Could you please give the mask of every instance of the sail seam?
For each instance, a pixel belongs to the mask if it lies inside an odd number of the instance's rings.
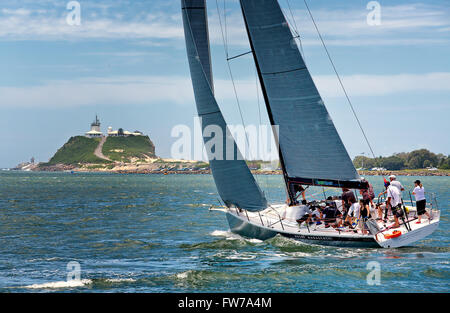
[[[297,71],[308,69],[306,67],[303,67],[299,68],[290,70],[274,72],[261,73],[264,75],[274,75],[279,74],[292,72]]]

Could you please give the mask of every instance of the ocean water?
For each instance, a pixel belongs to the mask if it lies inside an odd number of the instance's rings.
[[[362,249],[329,247],[305,244],[279,237],[264,241],[243,238],[230,232],[223,212],[207,210],[210,206],[218,204],[218,197],[212,177],[208,175],[147,175],[44,173],[1,171],[0,176],[0,292],[449,292],[450,275],[449,216],[450,177],[421,177],[426,190],[435,192],[441,213],[441,224],[436,232],[413,246],[389,250],[372,248]],[[276,202],[285,200],[281,176],[258,176],[257,179],[270,200]],[[380,269],[379,285],[368,284],[367,277],[374,268],[367,265],[374,260]],[[368,177],[377,192],[382,190],[382,177]],[[398,177],[407,189],[412,189],[412,182],[418,177]],[[321,199],[323,190],[310,188],[307,193]],[[72,280],[74,272],[79,267],[79,280]]]

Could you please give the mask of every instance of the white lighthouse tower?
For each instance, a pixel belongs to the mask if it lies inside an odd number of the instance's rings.
[[[97,116],[97,114],[93,123],[91,123],[91,130],[85,133],[86,137],[92,138],[95,137],[102,137],[103,135],[100,129],[100,122]]]

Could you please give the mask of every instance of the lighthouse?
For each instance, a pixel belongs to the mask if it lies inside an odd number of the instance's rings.
[[[95,120],[91,123],[91,130],[85,133],[86,137],[92,138],[95,137],[102,137],[103,135],[100,129],[100,122],[97,116],[96,114]]]

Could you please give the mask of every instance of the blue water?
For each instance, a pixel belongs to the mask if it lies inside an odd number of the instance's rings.
[[[449,292],[450,273],[449,220],[449,177],[421,177],[425,188],[437,194],[437,201],[442,212],[440,225],[437,231],[414,246],[391,250],[339,248],[304,244],[280,237],[264,241],[245,239],[229,232],[223,212],[208,211],[209,206],[218,204],[218,197],[211,175],[140,175],[4,172],[0,174],[0,292],[306,292]],[[281,176],[258,176],[257,179],[271,201],[283,201],[284,194]],[[380,285],[369,285],[366,278],[371,269],[366,266],[371,261],[380,262]],[[77,284],[66,281],[68,273],[74,268],[66,268],[70,261],[78,262],[82,281]],[[382,177],[368,177],[378,192],[382,190]],[[407,189],[412,189],[412,182],[418,177],[398,177]],[[308,193],[321,198],[323,189],[310,189]]]

